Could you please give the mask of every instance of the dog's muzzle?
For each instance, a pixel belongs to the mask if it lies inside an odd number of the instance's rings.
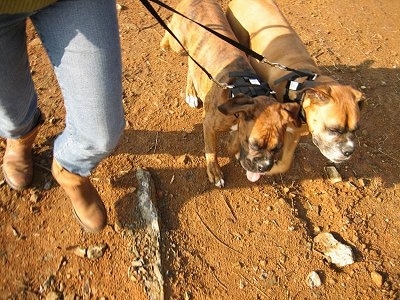
[[[243,149],[242,149],[239,156],[239,160],[243,168],[248,171],[256,173],[263,173],[268,172],[272,168],[274,164],[274,160],[273,156],[269,157],[261,156],[263,157],[257,157],[249,158],[247,154]]]
[[[253,161],[254,166],[255,170],[259,172],[260,173],[264,173],[268,171],[273,167],[274,161],[273,159],[263,158],[254,158]]]
[[[340,163],[350,159],[351,155],[354,153],[355,149],[355,145],[353,141],[349,140],[345,142],[339,143],[331,142],[333,143],[325,144],[323,143],[319,140],[313,137],[313,141],[314,143],[319,149],[323,155],[331,161],[335,163]]]
[[[341,150],[342,154],[346,157],[350,157],[353,153],[355,149],[354,144],[346,143],[346,144],[342,146],[340,150]]]

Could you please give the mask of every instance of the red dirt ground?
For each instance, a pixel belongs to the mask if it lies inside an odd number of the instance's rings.
[[[400,93],[400,1],[332,0],[311,1],[277,0],[278,4],[324,72],[363,91],[366,99],[362,113],[361,128],[357,134],[358,149],[350,161],[336,166],[344,181],[332,184],[327,178],[324,168],[331,164],[319,152],[308,137],[304,138],[296,151],[294,165],[288,173],[273,177],[265,177],[256,183],[248,182],[242,168],[228,154],[225,147],[221,147],[221,162],[226,178],[226,188],[219,189],[211,185],[206,177],[201,124],[202,112],[187,106],[182,97],[186,77],[187,59],[171,52],[162,52],[158,46],[164,31],[138,1],[123,0],[120,21],[124,69],[124,103],[127,121],[126,130],[115,153],[101,163],[92,176],[109,212],[109,225],[101,234],[84,234],[72,216],[70,205],[49,172],[53,139],[63,129],[63,102],[48,60],[43,51],[40,41],[29,26],[28,33],[32,70],[46,121],[39,134],[34,150],[36,164],[33,188],[22,192],[15,192],[2,182],[0,189],[0,299],[57,299],[51,291],[57,291],[60,299],[146,299],[142,285],[128,277],[128,269],[135,257],[131,250],[132,241],[126,231],[131,223],[135,205],[136,169],[141,166],[151,171],[158,193],[156,204],[160,215],[161,236],[165,299],[400,299],[400,221],[398,205],[400,193],[400,132],[398,124]],[[320,231],[333,232],[352,248],[356,255],[356,263],[340,269],[331,267],[312,248],[312,239]],[[91,260],[75,255],[72,250],[76,245],[84,247],[107,243],[107,249],[102,258]],[[307,287],[306,276],[316,270],[322,279],[322,286],[315,288]],[[373,270],[381,274],[383,283],[377,285],[371,277]],[[171,13],[159,8],[164,19]],[[3,156],[5,142],[1,139],[0,149]],[[177,0],[165,1],[176,6]],[[228,1],[220,1],[224,8]]]

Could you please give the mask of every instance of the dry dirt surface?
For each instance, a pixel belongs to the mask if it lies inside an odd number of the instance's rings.
[[[187,58],[160,50],[159,43],[164,31],[138,1],[122,0],[119,18],[123,53],[123,99],[126,112],[126,129],[117,150],[99,165],[91,176],[109,211],[109,226],[99,234],[85,234],[73,217],[69,203],[49,172],[53,141],[64,125],[64,111],[62,98],[47,57],[30,25],[28,29],[28,44],[33,75],[46,119],[34,146],[35,172],[33,188],[22,192],[13,191],[1,180],[0,191],[0,299],[147,299],[143,282],[132,274],[132,268],[137,267],[139,240],[128,233],[135,221],[136,192],[138,184],[135,174],[138,167],[149,169],[157,190],[155,204],[160,216],[162,272],[166,299],[400,299],[400,214],[398,206],[400,194],[400,131],[398,123],[400,94],[400,2],[388,0],[329,0],[313,1],[277,0],[278,4],[323,71],[343,83],[350,84],[363,91],[365,98],[360,129],[357,133],[357,150],[350,161],[336,166],[343,180],[333,184],[327,177],[325,168],[333,165],[319,153],[308,136],[303,139],[296,151],[294,164],[289,172],[280,176],[266,177],[255,183],[248,182],[243,170],[221,145],[221,163],[226,179],[226,187],[222,189],[211,186],[206,177],[202,132],[202,111],[188,107],[182,96],[186,78]],[[314,247],[314,237],[320,232],[329,232],[353,250],[355,259],[353,264],[338,268],[327,260]],[[90,259],[76,252],[76,247],[86,248],[105,244],[105,251],[100,258]],[[312,288],[307,284],[307,276],[313,270],[319,275],[323,285]],[[163,18],[167,19],[172,14],[155,6]],[[6,141],[1,140],[0,148],[2,157]],[[178,1],[172,0],[166,2],[175,6]],[[147,277],[144,270],[139,279]],[[227,1],[220,1],[225,9]]]

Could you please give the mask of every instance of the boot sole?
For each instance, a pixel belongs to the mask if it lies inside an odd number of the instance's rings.
[[[9,179],[6,172],[5,173],[4,169],[2,165],[2,170],[4,178],[7,184],[14,190],[18,191],[22,191],[26,189],[31,185],[32,181],[24,185],[20,186],[18,186],[12,183]]]
[[[87,232],[90,233],[97,233],[101,231],[105,228],[105,226],[101,228],[95,229],[87,227],[81,220],[76,212],[76,210],[72,207],[73,214],[75,218],[83,229]]]

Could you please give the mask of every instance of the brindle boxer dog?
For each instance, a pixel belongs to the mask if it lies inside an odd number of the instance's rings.
[[[217,160],[217,136],[219,131],[228,131],[236,126],[237,130],[234,143],[234,151],[242,166],[246,171],[249,180],[256,181],[262,173],[269,171],[272,167],[282,146],[287,124],[297,123],[300,127],[299,113],[300,107],[297,103],[279,103],[273,97],[264,95],[252,96],[240,93],[232,98],[231,90],[221,88],[220,83],[235,84],[236,79],[229,75],[233,72],[241,72],[253,80],[257,77],[245,54],[192,22],[174,13],[169,26],[191,56],[209,72],[215,81],[211,80],[189,57],[186,93],[186,102],[195,107],[199,101],[203,101],[203,129],[207,172],[210,182],[219,187],[224,186],[223,174]],[[217,31],[222,34],[236,40],[223,11],[217,1],[209,0],[184,0],[177,6],[176,10],[190,18]],[[160,44],[162,49],[171,49],[176,52],[185,54],[181,46],[167,31]],[[258,88],[258,84],[249,86],[249,90]]]
[[[355,148],[354,132],[358,127],[360,117],[359,102],[363,96],[360,92],[349,86],[340,84],[335,80],[322,74],[309,54],[299,37],[291,27],[276,4],[271,0],[234,0],[229,3],[227,18],[239,42],[249,47],[256,52],[261,54],[271,62],[275,62],[294,69],[306,72],[300,75],[269,66],[251,58],[251,63],[259,76],[268,83],[277,94],[278,102],[296,101],[302,104],[302,115],[306,122],[301,129],[289,128],[284,144],[284,155],[281,161],[267,174],[273,174],[285,172],[290,168],[293,158],[293,154],[301,136],[310,132],[314,143],[325,157],[333,162],[338,163],[349,159]],[[319,74],[315,79],[314,74]]]

